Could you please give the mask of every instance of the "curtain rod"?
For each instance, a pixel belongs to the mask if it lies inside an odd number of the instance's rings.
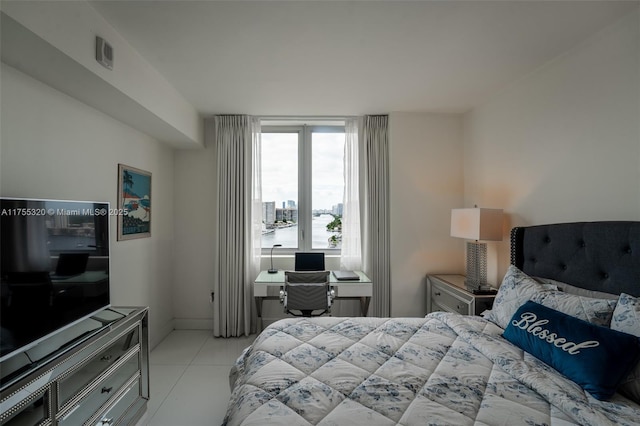
[[[358,118],[358,116],[349,115],[337,116],[277,116],[261,115],[257,115],[258,119],[271,120],[328,120],[326,121],[335,120],[342,120],[352,118]]]

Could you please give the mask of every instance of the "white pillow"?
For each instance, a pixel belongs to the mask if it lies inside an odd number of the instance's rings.
[[[541,293],[537,293],[530,299],[547,307],[588,322],[609,328],[614,310],[618,300],[593,298],[569,294],[559,291],[548,291]]]
[[[640,337],[640,299],[624,293],[622,293],[614,310],[610,328],[619,331],[634,335]],[[640,405],[640,362],[635,368],[619,386],[618,391]]]
[[[510,265],[495,298],[492,309],[484,317],[493,322],[502,328],[506,328],[509,322],[519,307],[532,298],[535,294],[547,291],[544,286],[514,266]]]
[[[615,330],[620,331],[640,337],[640,299],[625,293],[621,293],[615,308],[611,322],[611,328]]]
[[[571,285],[566,283],[547,278],[539,277],[533,277],[543,285],[555,286],[554,290],[559,290],[565,293],[570,294],[586,297],[592,298],[607,299],[618,299],[618,295],[594,290],[589,290]]]

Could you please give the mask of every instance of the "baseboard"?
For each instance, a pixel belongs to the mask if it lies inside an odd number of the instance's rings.
[[[153,337],[150,332],[149,348],[152,350],[174,330],[174,320],[170,320],[159,326],[158,325],[159,333],[153,333]]]

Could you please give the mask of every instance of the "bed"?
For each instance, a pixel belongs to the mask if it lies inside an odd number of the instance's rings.
[[[330,317],[285,319],[268,326],[239,357],[229,376],[233,389],[223,425],[564,425],[640,425],[640,298],[640,222],[583,222],[514,228],[511,233],[511,263],[491,311],[481,318],[435,311],[424,318],[348,318]]]

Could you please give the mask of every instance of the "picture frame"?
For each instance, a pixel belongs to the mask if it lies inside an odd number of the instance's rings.
[[[117,240],[119,241],[150,237],[151,235],[151,192],[152,176],[151,172],[146,171],[122,164],[118,164],[117,234]]]

